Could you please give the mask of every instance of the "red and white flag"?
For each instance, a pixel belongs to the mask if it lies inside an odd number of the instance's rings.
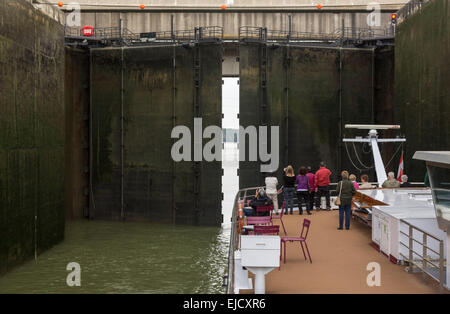
[[[403,175],[404,171],[403,153],[403,152],[403,150],[401,154],[399,166],[397,174],[397,180],[400,182],[402,182],[401,177]]]

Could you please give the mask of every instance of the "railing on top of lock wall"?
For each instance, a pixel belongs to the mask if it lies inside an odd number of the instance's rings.
[[[282,30],[273,30],[261,27],[245,26],[241,26],[239,29],[239,35],[238,37],[239,41],[248,42],[260,42],[277,41],[284,42],[307,41],[335,42],[342,39],[349,40],[368,40],[388,38],[394,37],[393,29],[391,27],[377,28],[364,28],[346,27],[337,29],[333,32],[329,33],[323,32],[302,32]]]
[[[141,33],[137,34],[132,32],[128,29],[119,27],[97,28],[93,28],[89,34],[85,35],[82,27],[65,27],[65,32],[66,42],[78,42],[76,41],[86,42],[90,41],[99,42],[105,45],[137,45],[155,42],[157,43],[174,42],[172,41],[181,42],[208,41],[221,42],[223,39],[223,28],[218,26],[210,26],[206,27],[199,27],[194,29],[167,31]]]

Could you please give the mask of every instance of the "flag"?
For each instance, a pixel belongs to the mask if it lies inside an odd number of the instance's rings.
[[[397,180],[400,182],[402,182],[401,177],[403,175],[404,171],[403,153],[403,151],[402,151],[400,159],[400,161],[397,174]]]

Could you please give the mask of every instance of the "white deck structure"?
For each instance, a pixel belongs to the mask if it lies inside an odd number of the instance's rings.
[[[379,246],[381,251],[388,256],[394,262],[401,262],[408,259],[409,253],[409,249],[399,243],[409,244],[409,238],[401,233],[409,234],[409,224],[424,231],[429,234],[443,241],[445,247],[447,239],[445,232],[439,229],[438,226],[434,206],[430,189],[417,189],[402,188],[398,189],[385,189],[359,190],[372,198],[390,205],[384,206],[373,206],[372,211],[372,241]],[[413,241],[413,247],[414,251],[422,253],[423,234],[419,232],[413,232],[413,237],[417,242]],[[439,252],[439,242],[428,239],[427,245],[434,251]],[[432,259],[437,259],[438,255],[429,250],[427,256]]]

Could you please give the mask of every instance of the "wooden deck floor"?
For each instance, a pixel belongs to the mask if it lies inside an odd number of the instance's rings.
[[[312,259],[312,264],[304,259],[299,243],[288,243],[286,265],[282,261],[281,270],[276,269],[266,275],[266,293],[273,294],[341,293],[349,294],[358,293],[439,293],[439,287],[435,281],[429,278],[425,280],[422,274],[411,274],[404,271],[405,267],[393,264],[383,255],[370,246],[371,240],[371,229],[352,219],[350,230],[337,230],[338,222],[338,210],[313,212],[312,216],[294,214],[283,217],[288,236],[298,236],[304,218],[311,219],[311,227],[307,241]],[[365,269],[370,262],[377,262],[381,267],[381,287],[369,287],[365,281],[370,272]],[[241,293],[252,293],[253,291],[241,291]],[[280,236],[284,235],[280,226]]]

